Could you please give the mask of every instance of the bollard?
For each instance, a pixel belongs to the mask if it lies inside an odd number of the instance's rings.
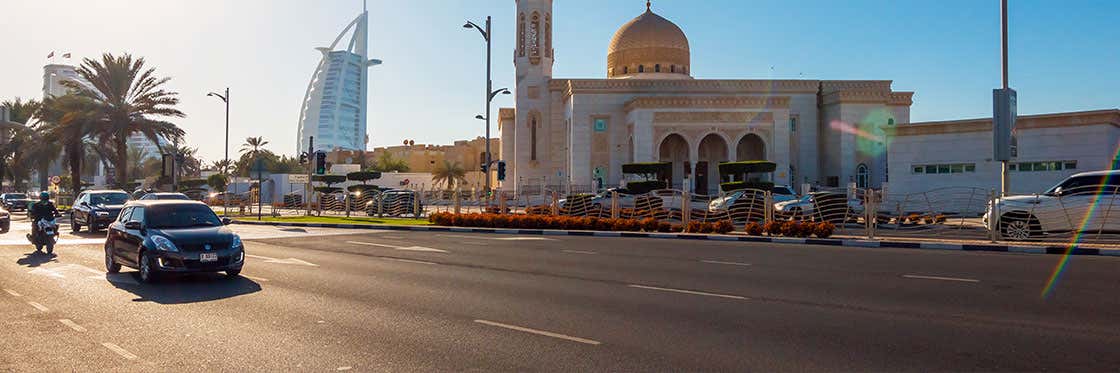
[[[774,217],[773,198],[772,191],[766,191],[763,193],[764,205],[763,223],[767,222],[771,222],[775,220]]]
[[[690,201],[691,199],[690,194],[687,190],[682,193],[682,204],[681,209],[682,225],[686,227],[689,223],[691,218],[691,205]]]
[[[413,214],[414,218],[419,218],[421,215],[421,208],[420,197],[419,193],[418,193],[414,195],[413,202]]]
[[[612,191],[611,194],[612,201],[611,206],[611,219],[618,219],[620,216],[619,206],[618,191]]]
[[[507,203],[503,193],[501,192],[500,192],[495,193],[495,194],[499,200],[498,207],[498,213],[500,214],[504,214],[506,213],[506,209]]]
[[[551,216],[555,216],[559,215],[559,199],[558,192],[553,191],[555,192],[552,192],[551,211]]]
[[[454,213],[457,215],[461,213],[461,189],[457,189],[453,198],[454,204]],[[473,190],[472,193],[473,195]]]

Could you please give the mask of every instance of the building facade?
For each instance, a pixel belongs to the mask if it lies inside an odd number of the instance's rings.
[[[779,164],[772,181],[799,187],[802,182],[838,186],[853,182],[874,188],[887,178],[886,149],[882,140],[882,126],[908,122],[913,93],[894,91],[889,80],[850,81],[840,80],[713,80],[693,78],[689,40],[678,26],[653,12],[651,6],[619,29],[609,43],[604,79],[566,79],[553,77],[553,0],[516,0],[516,107],[499,110],[500,156],[509,166],[503,191],[538,185],[559,186],[593,190],[623,184],[622,164],[638,162],[671,162],[673,187],[704,194],[717,193],[720,180],[717,169],[719,162],[743,160],[768,160]]]
[[[329,47],[317,48],[322,57],[309,83],[300,111],[297,146],[299,152],[307,151],[310,136],[314,138],[314,151],[349,150],[364,150],[368,141],[366,112],[367,108],[368,68],[381,62],[368,59],[368,12],[362,11],[335,39]],[[350,41],[344,49],[336,50],[344,36],[351,30]]]
[[[991,118],[916,123],[886,128],[889,147],[890,173],[889,193],[898,195],[920,193],[940,188],[969,187],[998,192],[1000,188],[1001,162],[993,161],[994,147]],[[1010,193],[1015,194],[1031,194],[1044,192],[1069,176],[1081,172],[1115,169],[1120,165],[1120,110],[1106,110],[1019,116],[1016,123],[1016,136],[1018,140],[1018,156],[1009,164],[1010,180]]]
[[[401,160],[407,165],[411,174],[432,174],[446,163],[456,164],[466,171],[466,188],[473,187],[480,189],[484,188],[485,181],[481,168],[485,155],[485,148],[486,140],[481,137],[471,140],[460,140],[448,145],[438,145],[416,144],[380,147],[364,152],[365,164],[369,167],[373,167],[380,158],[387,156],[395,160]],[[337,150],[328,153],[327,161],[332,164],[359,164],[363,155],[361,151]],[[500,139],[492,138],[491,143],[492,149],[498,149],[500,145]],[[491,175],[493,183],[498,181]]]

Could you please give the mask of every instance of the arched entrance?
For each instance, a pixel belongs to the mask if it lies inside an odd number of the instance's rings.
[[[727,142],[721,136],[714,134],[709,134],[702,139],[698,148],[698,161],[696,165],[695,182],[694,194],[718,194],[720,180],[718,170],[718,163],[728,161],[728,151]]]
[[[765,144],[761,138],[757,135],[752,133],[745,136],[738,142],[736,149],[736,161],[766,160],[766,153]]]
[[[689,161],[689,147],[687,142],[681,135],[675,134],[671,134],[661,141],[659,148],[659,162],[672,162],[671,174],[669,177],[671,183],[670,188],[679,188],[683,177],[687,174],[687,164]]]

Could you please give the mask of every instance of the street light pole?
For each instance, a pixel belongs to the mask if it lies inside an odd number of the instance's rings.
[[[486,193],[489,195],[492,191],[490,172],[490,167],[493,161],[491,152],[490,135],[491,101],[496,94],[493,90],[492,85],[492,37],[491,33],[492,21],[492,17],[488,15],[484,28],[472,22],[468,21],[463,27],[468,29],[473,28],[478,30],[482,35],[486,42],[486,67],[485,116],[484,116],[486,124],[485,133],[485,157],[484,164],[482,168],[484,172]]]
[[[229,88],[227,87],[224,95],[211,92],[206,96],[215,96],[222,100],[225,104],[225,153],[224,166],[222,172],[226,179],[227,185],[230,181],[228,170],[230,166],[229,159]],[[228,205],[229,203],[228,184],[226,190],[221,191],[224,197],[223,208],[224,206],[224,216],[228,216]]]
[[[1001,38],[1002,78],[1002,88],[1006,93],[1009,88],[1008,65],[1008,0],[1001,0]],[[1005,196],[1009,194],[1010,190],[1009,160],[1001,160],[1001,195]]]

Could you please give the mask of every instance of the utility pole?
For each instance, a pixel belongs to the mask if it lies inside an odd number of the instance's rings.
[[[315,163],[314,159],[315,155],[314,144],[314,136],[309,136],[309,142],[307,154],[308,164],[308,178],[305,184],[304,203],[306,207],[306,216],[312,216],[311,202],[311,198],[313,190],[312,177],[314,171]]]
[[[1001,36],[1002,80],[1002,88],[1005,93],[1009,91],[1008,62],[1008,0],[1001,0]],[[1010,159],[1001,159],[1001,195],[1008,196],[1010,189],[1010,184],[1009,165]],[[1008,118],[1013,121],[1015,118]]]

